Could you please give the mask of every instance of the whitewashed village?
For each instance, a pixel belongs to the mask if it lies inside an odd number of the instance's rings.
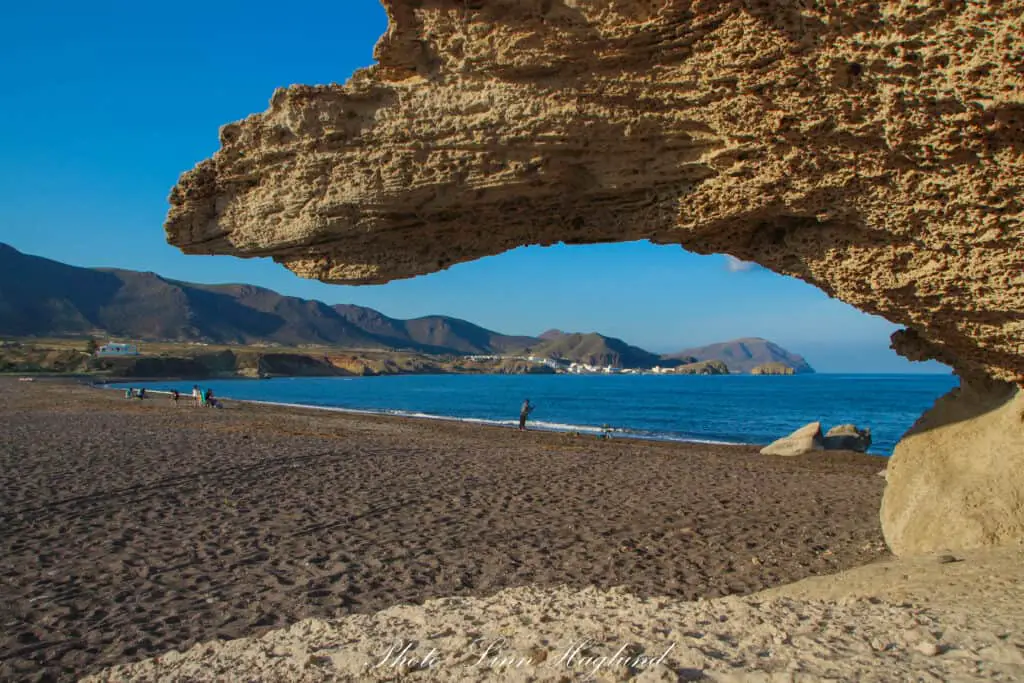
[[[545,366],[558,374],[605,374],[650,375],[691,374],[713,375],[736,374],[731,372],[726,364],[720,360],[702,361],[673,366],[655,366],[651,368],[627,368],[611,365],[601,365],[533,355],[525,356],[493,355],[475,355],[468,358],[474,361],[515,361],[526,362],[539,366]],[[751,374],[793,374],[785,371],[781,363],[777,372],[769,372],[769,368],[765,367],[756,372],[752,371]]]

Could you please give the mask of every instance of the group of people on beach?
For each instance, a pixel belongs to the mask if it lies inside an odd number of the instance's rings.
[[[192,391],[193,407],[201,406],[202,407],[221,407],[218,401],[213,396],[213,392],[211,388],[201,389],[198,385],[194,385]],[[177,402],[177,398],[175,398],[175,402]]]
[[[191,394],[193,407],[223,407],[219,401],[214,398],[212,389],[208,388],[204,390],[197,385],[194,385]],[[132,399],[136,398],[141,400],[146,398],[146,388],[140,388],[137,393],[133,387],[128,387],[125,392],[125,399]],[[169,393],[174,405],[177,406],[181,396],[179,391],[175,389],[171,389]]]

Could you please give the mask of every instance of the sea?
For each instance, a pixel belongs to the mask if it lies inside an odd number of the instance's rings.
[[[531,428],[636,438],[718,444],[767,444],[810,422],[821,421],[824,430],[839,424],[851,423],[871,429],[873,440],[869,453],[888,456],[903,433],[941,396],[958,384],[954,375],[934,374],[900,375],[836,374],[807,374],[790,376],[580,375],[406,375],[348,378],[297,378],[205,380],[199,386],[212,389],[216,398],[435,419],[445,419],[512,427],[517,425],[520,405],[527,397],[536,407],[528,424]],[[192,392],[192,381],[135,383],[154,391],[176,389],[186,397]],[[123,390],[128,384],[108,385]]]

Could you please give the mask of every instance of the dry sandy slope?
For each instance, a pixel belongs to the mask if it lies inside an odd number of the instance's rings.
[[[369,615],[356,615],[332,622],[310,619],[264,636],[195,646],[184,654],[174,652],[129,666],[116,667],[86,681],[176,681],[233,680],[268,681],[418,680],[461,681],[498,679],[530,681],[603,680],[674,681],[678,680],[751,681],[825,680],[1019,680],[1024,678],[1024,584],[1024,550],[1013,549],[957,555],[955,563],[929,557],[879,563],[828,577],[817,577],[747,597],[693,602],[638,598],[622,591],[512,588],[488,598],[448,598],[432,600],[419,607],[397,606]],[[636,660],[640,651],[656,658],[665,654],[659,664]],[[593,658],[612,658],[625,645],[617,663]]]

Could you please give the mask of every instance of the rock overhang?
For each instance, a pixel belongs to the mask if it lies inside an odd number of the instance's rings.
[[[1021,220],[1024,147],[1023,0],[998,3],[902,3],[657,0],[385,0],[390,27],[375,49],[376,65],[356,73],[345,86],[294,86],[274,93],[269,110],[221,128],[221,151],[180,178],[166,225],[168,241],[187,252],[271,257],[300,275],[330,282],[374,283],[423,274],[523,245],[648,240],[704,253],[726,253],[806,281],[842,300],[907,327],[893,338],[896,349],[914,359],[938,358],[965,376],[1024,379],[1024,225]]]

